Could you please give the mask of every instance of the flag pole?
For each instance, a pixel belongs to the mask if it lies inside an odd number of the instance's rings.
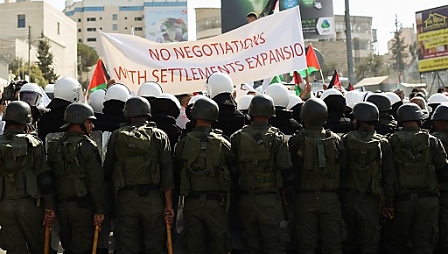
[[[325,80],[321,69],[318,71],[320,71],[321,77],[324,84],[325,84]]]
[[[305,81],[306,79],[306,84],[309,84],[309,73],[307,68],[306,70],[306,76]]]

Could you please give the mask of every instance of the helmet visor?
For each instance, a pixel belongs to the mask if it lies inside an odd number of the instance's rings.
[[[41,96],[38,94],[34,92],[23,91],[19,93],[19,100],[25,102],[31,106],[36,106],[39,104]]]

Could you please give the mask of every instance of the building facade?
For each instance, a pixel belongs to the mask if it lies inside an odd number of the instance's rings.
[[[170,33],[171,27],[174,33],[180,33],[177,37],[177,41],[188,38],[184,37],[186,20],[183,15],[186,17],[187,0],[128,0],[124,1],[120,0],[86,0],[80,1],[66,0],[64,12],[66,16],[76,22],[78,41],[92,47],[101,54],[99,30],[108,33],[114,33],[133,34],[140,37],[151,39],[151,34],[158,38],[159,34],[162,42],[167,41],[166,37],[175,35]],[[153,21],[154,16],[158,14],[166,15],[166,18],[161,17],[157,17],[157,21]],[[153,31],[154,26],[158,28],[157,34]],[[175,12],[179,10],[179,15]],[[173,18],[168,18],[173,15]],[[179,26],[182,25],[182,30]]]
[[[209,38],[218,35],[222,34],[221,23],[221,12],[220,8],[196,8],[196,36],[197,40]]]
[[[36,47],[39,43],[39,39],[42,32],[49,40],[50,46],[50,50],[54,57],[53,62],[53,66],[56,73],[60,76],[76,77],[77,73],[77,44],[76,23],[67,17],[63,13],[44,1],[19,1],[15,2],[7,0],[0,4],[0,15],[3,19],[0,23],[0,55],[10,59],[20,58],[27,63],[29,54],[31,64],[37,61],[36,52]],[[31,39],[30,46],[28,43],[29,36]]]

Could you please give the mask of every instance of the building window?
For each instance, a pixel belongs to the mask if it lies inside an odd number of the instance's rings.
[[[81,28],[80,29],[79,27],[78,32],[81,32]]]
[[[82,39],[78,39],[78,42],[81,43],[82,43]]]
[[[113,24],[113,26],[112,30],[116,31],[117,29],[118,31],[118,25],[117,24]]]
[[[81,22],[81,19],[79,17],[78,22]]]
[[[117,20],[118,19],[118,15],[116,14],[112,14],[112,20]]]
[[[89,32],[93,32],[96,31],[96,28],[87,28],[88,33]]]
[[[96,38],[87,38],[87,42],[96,42]]]
[[[143,28],[141,27],[134,27],[134,30],[137,31],[143,31]]]
[[[127,20],[127,17],[123,18],[126,20]]]
[[[142,21],[142,17],[135,17],[134,20],[137,21]]]
[[[17,15],[17,23],[18,21],[17,26],[19,28],[25,28],[26,24],[26,18],[25,14],[21,14]]]
[[[60,22],[57,22],[57,34],[60,35]]]
[[[96,18],[94,17],[91,17],[87,18],[87,21],[96,21]]]

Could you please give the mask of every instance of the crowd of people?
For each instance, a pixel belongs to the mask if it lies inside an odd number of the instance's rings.
[[[44,232],[51,227],[53,242],[60,242],[65,253],[92,253],[92,246],[97,246],[96,253],[151,253],[165,253],[173,247],[175,253],[207,254],[242,253],[254,254],[309,253],[349,254],[362,253],[448,253],[448,163],[446,151],[448,144],[448,98],[444,90],[428,97],[425,91],[415,91],[406,99],[400,90],[392,92],[372,92],[346,91],[341,88],[328,88],[318,97],[314,96],[309,85],[305,85],[300,95],[292,94],[282,83],[270,84],[262,94],[252,90],[236,101],[232,79],[226,73],[214,73],[207,79],[206,90],[203,94],[174,95],[167,93],[156,82],[144,82],[135,95],[123,84],[110,81],[107,89],[94,91],[85,102],[81,85],[74,78],[60,78],[53,89],[43,90],[35,84],[15,83],[0,102],[4,126],[0,141],[0,247],[10,253],[43,253],[49,239]],[[52,100],[44,107],[40,104],[46,92]],[[166,243],[171,231],[173,244]],[[100,232],[97,245],[92,244]]]

